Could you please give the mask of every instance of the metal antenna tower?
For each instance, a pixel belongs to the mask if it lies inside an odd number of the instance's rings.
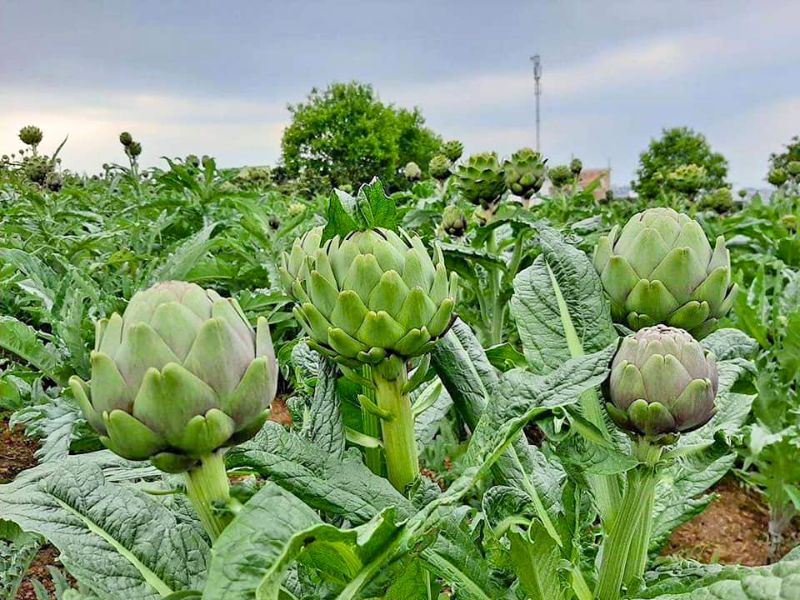
[[[541,152],[540,129],[540,111],[541,81],[542,69],[540,57],[538,54],[531,57],[531,60],[533,64],[533,73],[535,81],[535,112],[536,134],[536,148],[537,152]]]

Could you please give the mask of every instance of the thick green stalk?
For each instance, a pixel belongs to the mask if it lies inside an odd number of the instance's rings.
[[[492,346],[502,343],[502,336],[504,325],[506,307],[503,305],[501,296],[502,288],[502,268],[495,265],[489,269],[489,284],[492,301],[491,318],[490,337],[489,341]],[[493,229],[490,233],[487,242],[487,249],[493,256],[497,255],[496,229]]]
[[[364,433],[379,440],[381,433],[379,417],[367,410],[362,410],[362,424]],[[382,475],[382,457],[380,448],[364,448],[365,460],[367,467],[374,473]],[[375,388],[364,385],[362,388],[362,393],[375,403]],[[367,381],[372,381],[372,368],[366,364],[362,370],[362,374]]]
[[[634,452],[642,462],[628,473],[626,490],[622,498],[622,503],[607,531],[602,550],[602,560],[596,594],[597,600],[618,600],[626,573],[631,574],[638,572],[640,563],[643,572],[647,557],[647,550],[652,526],[645,521],[652,520],[652,499],[657,479],[656,466],[661,449],[641,440],[636,444]],[[631,557],[632,548],[636,548],[634,557]],[[628,563],[632,560],[635,564],[628,568]]]
[[[653,471],[652,485],[643,491],[641,515],[638,534],[634,538],[631,544],[622,582],[629,586],[635,579],[643,575],[647,566],[650,541],[653,527],[653,512],[655,500],[655,489],[657,481],[657,464],[661,456],[662,448],[645,440],[639,439],[634,446],[634,454],[642,464],[642,468],[650,467]]]
[[[228,520],[215,513],[214,502],[227,502],[230,498],[229,482],[222,452],[217,452],[202,457],[200,465],[185,473],[185,478],[187,494],[204,527],[213,541],[223,532]]]
[[[383,446],[388,478],[392,485],[401,492],[420,475],[411,403],[408,394],[402,392],[408,379],[407,366],[397,359],[388,359],[372,369],[372,376],[376,390],[377,406],[388,414],[388,417],[382,419]]]

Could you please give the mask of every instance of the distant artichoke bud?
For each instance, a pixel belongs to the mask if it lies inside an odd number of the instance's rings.
[[[188,165],[195,168],[199,168],[200,164],[200,159],[196,156],[198,155],[191,154],[186,157],[185,162]]]
[[[134,142],[132,136],[129,132],[125,131],[119,135],[119,140],[122,145],[127,148]]]
[[[207,155],[203,155],[201,159],[201,164],[204,169],[211,169],[215,167],[215,162],[213,158]]]
[[[794,232],[798,232],[798,219],[797,215],[791,214],[786,214],[781,217],[781,222],[789,231]]]
[[[431,260],[423,240],[381,228],[353,232],[342,238],[337,235],[312,253],[314,238],[301,241],[283,261],[282,278],[292,282],[292,293],[296,302],[294,314],[307,333],[314,348],[341,363],[353,366],[364,364],[376,365],[390,359],[402,361],[428,352],[451,325],[455,303],[456,277],[448,276],[440,250]],[[292,279],[293,269],[299,274]]]
[[[429,172],[431,176],[439,181],[445,181],[451,174],[452,163],[445,155],[436,155],[431,160],[429,164]]]
[[[278,371],[267,321],[260,317],[255,332],[237,302],[191,283],[170,280],[135,294],[122,316],[115,314],[98,322],[95,349],[91,355],[91,383],[87,384],[76,377],[71,378],[70,386],[90,424],[100,433],[102,442],[115,453],[130,460],[150,459],[157,468],[175,473],[194,468],[200,459],[222,448],[240,443],[255,435],[267,418],[269,407],[276,391]]]
[[[54,171],[50,171],[45,178],[44,185],[51,191],[56,192],[60,191],[63,185],[63,180],[60,174]]]
[[[786,170],[789,175],[793,177],[800,176],[800,161],[790,161],[786,166]]]
[[[715,358],[686,331],[661,325],[643,329],[624,339],[612,363],[609,386],[610,402],[607,406],[610,415],[619,426],[637,434],[655,437],[663,435],[692,431],[706,424],[715,414],[714,402],[718,389],[718,376]]]
[[[271,229],[276,230],[280,228],[281,224],[281,220],[275,215],[271,215],[269,218],[269,225]]]
[[[353,193],[353,186],[348,183],[344,183],[339,186],[340,190],[346,193],[351,194]]]
[[[574,181],[574,176],[569,166],[563,165],[558,165],[549,169],[548,175],[551,182],[556,188],[563,188]]]
[[[496,152],[487,152],[470,156],[465,163],[461,164],[455,172],[456,182],[461,195],[468,201],[490,211],[495,207],[507,189],[506,185],[504,169],[499,162]]]
[[[410,181],[416,181],[421,178],[422,172],[419,166],[414,162],[408,162],[404,168],[404,176]]]
[[[451,140],[444,143],[441,148],[442,153],[446,158],[452,162],[455,162],[460,159],[463,154],[463,144],[457,140]]]
[[[21,128],[19,132],[19,139],[25,144],[31,146],[36,146],[43,140],[43,133],[41,129],[33,125],[29,125]]]
[[[707,186],[707,170],[702,166],[694,164],[687,164],[679,167],[667,175],[667,184],[673,189],[679,192],[692,196]]]
[[[455,237],[461,237],[465,232],[467,228],[467,221],[463,212],[458,206],[453,205],[449,205],[444,208],[442,219],[442,229],[449,235]]]
[[[700,225],[691,218],[672,209],[659,207],[646,210],[633,216],[620,231],[616,225],[608,235],[600,238],[594,252],[593,263],[610,298],[613,318],[635,330],[661,323],[685,329],[699,339],[714,329],[731,306],[738,287],[731,282],[730,256],[723,236],[718,236],[713,250]]]
[[[572,174],[575,178],[579,177],[583,169],[583,164],[581,160],[577,158],[573,158],[570,163],[569,167]]]
[[[788,181],[788,176],[787,172],[783,169],[779,168],[773,168],[769,173],[767,178],[769,183],[777,187],[784,185]]]
[[[528,200],[541,189],[546,177],[546,160],[542,159],[541,154],[529,148],[523,148],[512,154],[511,158],[505,161],[504,166],[505,180],[509,190],[514,194]]]
[[[306,206],[302,203],[298,202],[291,202],[288,207],[288,214],[291,216],[296,216],[302,214],[306,210]]]
[[[138,157],[142,151],[142,147],[140,143],[135,141],[133,141],[127,146],[127,150],[131,157]]]
[[[743,200],[747,197],[748,193],[749,192],[745,189],[739,189],[737,193],[738,193],[739,198]]]

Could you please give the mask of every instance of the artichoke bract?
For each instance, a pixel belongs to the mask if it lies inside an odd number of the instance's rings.
[[[421,239],[381,228],[354,232],[343,237],[337,236],[319,246],[318,232],[313,231],[297,241],[289,254],[283,258],[282,276],[297,304],[294,310],[296,317],[310,337],[312,347],[346,365],[377,364],[392,356],[403,360],[426,353],[448,329],[453,318],[456,284],[455,275],[448,276],[441,253],[437,252],[435,261],[431,259]]]
[[[103,444],[122,457],[133,460],[150,459],[155,466],[167,472],[186,472],[217,450],[250,439],[263,425],[276,391],[278,371],[267,321],[260,318],[255,332],[236,301],[187,282],[167,281],[135,294],[122,315],[116,314],[98,322],[95,349],[91,355],[92,382],[88,385],[75,376],[69,381],[88,421],[100,433]]]
[[[700,338],[712,331],[731,306],[738,287],[731,283],[730,257],[723,236],[718,237],[713,249],[698,222],[669,208],[651,208],[632,217],[621,231],[615,226],[608,235],[600,239],[594,251],[594,265],[611,300],[612,317],[635,330],[660,323],[682,328]]]
[[[715,399],[718,388],[718,376],[715,357],[686,331],[661,325],[642,329],[624,339],[612,362],[609,386],[610,402],[607,406],[610,415],[619,426],[640,435],[655,437],[668,434],[692,431],[707,423],[715,413]]]

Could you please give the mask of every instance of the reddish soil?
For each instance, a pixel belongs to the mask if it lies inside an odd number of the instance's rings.
[[[286,402],[284,397],[279,396],[274,399],[271,406],[270,420],[285,426],[291,426],[292,422],[292,417],[287,407]]]
[[[52,581],[48,570],[48,566],[57,566],[58,551],[51,546],[45,546],[39,552],[32,563],[28,571],[28,575],[21,585],[15,600],[37,600],[33,587],[32,580],[36,579],[42,583],[54,598]]]
[[[720,496],[703,513],[674,532],[664,553],[697,560],[705,563],[738,564],[753,566],[767,564],[769,546],[767,537],[768,511],[758,493],[746,488],[733,477],[728,477],[718,484],[715,490]],[[800,543],[800,524],[796,521],[786,534],[784,553]]]
[[[21,427],[17,427],[13,430],[9,429],[7,419],[1,419],[0,424],[0,484],[13,480],[18,473],[37,464],[34,454],[39,445],[33,440],[26,437]]]

